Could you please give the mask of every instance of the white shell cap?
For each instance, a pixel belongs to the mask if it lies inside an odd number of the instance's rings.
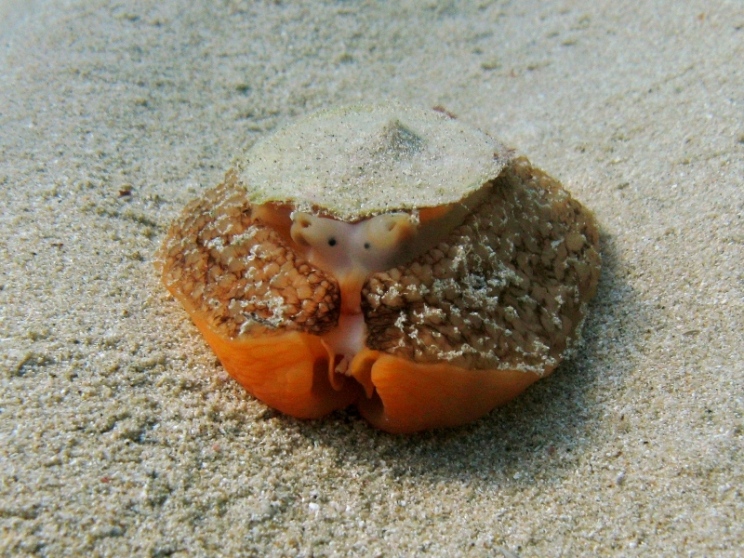
[[[322,213],[344,221],[355,221],[377,214],[450,204],[463,200],[499,174],[511,157],[510,151],[488,135],[440,112],[391,103],[384,105],[353,105],[318,111],[296,121],[255,144],[237,164],[238,182],[246,188],[250,202],[258,205],[269,202],[291,203],[297,210]]]

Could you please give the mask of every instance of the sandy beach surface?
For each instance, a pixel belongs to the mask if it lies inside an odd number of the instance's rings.
[[[0,556],[671,556],[740,556],[744,543],[744,6],[740,1],[418,1],[201,1],[5,0],[0,11]],[[236,155],[279,125],[318,107],[387,99],[428,107],[439,105],[499,138],[558,179],[598,217],[604,268],[579,354],[513,402],[468,427],[401,437],[374,431],[351,409],[311,423],[282,416],[251,397],[227,376],[184,312],[160,284],[152,260],[169,224],[189,201],[220,181]]]

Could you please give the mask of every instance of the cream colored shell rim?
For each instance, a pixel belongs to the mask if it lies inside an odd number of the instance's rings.
[[[440,112],[391,103],[382,105],[351,105],[314,112],[277,131],[254,145],[237,164],[238,180],[246,188],[250,202],[257,204],[270,202],[291,204],[298,210],[323,213],[345,221],[354,221],[373,215],[395,211],[446,205],[462,200],[499,175],[511,156],[509,151],[499,142],[482,132]]]

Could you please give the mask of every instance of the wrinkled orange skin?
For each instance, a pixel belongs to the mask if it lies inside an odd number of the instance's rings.
[[[333,372],[331,365],[334,359],[320,338],[309,334],[296,332],[258,336],[237,340],[227,338],[214,331],[204,319],[192,312],[195,323],[229,374],[254,396],[268,405],[288,415],[306,419],[317,418],[356,403],[362,416],[374,426],[390,433],[411,433],[427,429],[457,426],[473,421],[512,399],[541,377],[530,372],[495,370],[472,370],[447,364],[420,364],[398,357],[366,349],[355,356],[349,368],[349,376]]]

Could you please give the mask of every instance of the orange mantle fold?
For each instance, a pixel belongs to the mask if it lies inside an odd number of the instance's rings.
[[[254,396],[275,409],[297,418],[314,419],[355,403],[363,417],[374,426],[390,433],[411,433],[427,429],[457,426],[473,421],[512,399],[541,377],[534,373],[504,370],[472,370],[447,364],[423,364],[371,350],[365,349],[354,357],[346,375],[333,372],[334,357],[318,336],[296,332],[232,340],[218,334],[195,314],[191,316],[229,374]]]
[[[362,416],[374,426],[391,433],[409,433],[434,428],[457,426],[468,423],[487,414],[496,407],[511,400],[539,378],[537,374],[518,371],[486,370],[472,370],[444,363],[436,364],[415,363],[401,358],[365,349],[354,358],[351,368],[351,374],[365,389],[366,397],[358,399],[357,404]]]
[[[292,416],[305,419],[319,418],[335,410],[344,408],[357,400],[363,391],[355,381],[334,378],[336,387],[332,386],[329,377],[329,354],[319,337],[304,333],[292,332],[273,336],[258,336],[237,340],[229,339],[216,333],[208,324],[195,316],[191,317],[229,374],[254,396],[273,408]]]

